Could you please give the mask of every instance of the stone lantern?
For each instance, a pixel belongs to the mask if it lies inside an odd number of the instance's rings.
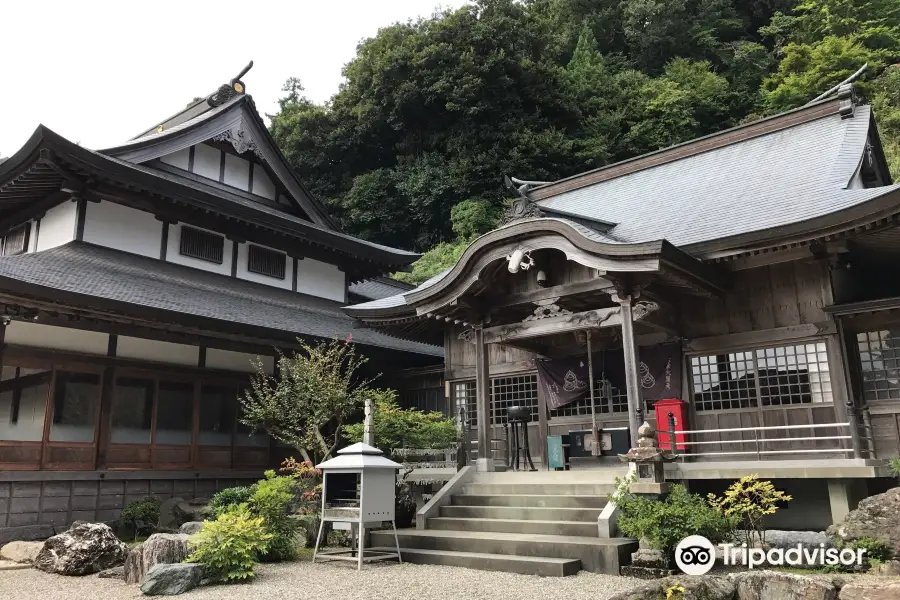
[[[337,456],[318,465],[323,477],[321,520],[312,562],[318,557],[334,560],[347,560],[357,562],[358,570],[366,562],[395,558],[401,561],[399,545],[396,532],[395,517],[396,473],[403,466],[383,456],[382,451],[365,443],[356,443],[337,452]],[[325,552],[318,552],[325,521],[349,524],[351,532],[351,548]],[[393,552],[371,550],[364,552],[366,527],[380,526],[385,522],[390,522],[393,526],[397,551]]]
[[[625,455],[619,455],[620,461],[634,464],[633,471],[636,475],[636,480],[629,486],[629,491],[633,494],[664,495],[669,491],[669,484],[665,481],[664,464],[676,460],[675,456],[671,452],[663,450],[658,447],[655,429],[645,421],[638,431],[638,437],[637,446],[632,448]]]

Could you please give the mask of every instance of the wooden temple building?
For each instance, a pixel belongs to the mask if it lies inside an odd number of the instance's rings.
[[[355,327],[341,306],[398,294],[409,287],[382,276],[411,264],[419,255],[357,239],[341,232],[285,162],[238,77],[127,142],[101,151],[91,151],[40,126],[20,150],[0,163],[0,357],[0,540],[45,536],[77,519],[111,521],[127,502],[149,495],[203,497],[243,479],[258,479],[262,471],[291,452],[240,425],[238,396],[247,385],[257,359],[271,372],[278,352],[297,348],[297,340],[353,339],[385,386],[410,387],[416,397],[431,394],[415,379],[395,377],[398,370],[441,365],[442,348]]]
[[[900,241],[900,187],[891,180],[871,108],[857,101],[849,85],[832,96],[795,110],[555,182],[517,182],[517,198],[499,227],[475,240],[455,265],[413,290],[349,307],[345,310],[368,327],[404,339],[444,345],[447,410],[464,415],[479,449],[478,470],[494,470],[509,406],[527,406],[531,413],[528,435],[536,464],[544,458],[548,436],[570,435],[573,474],[576,466],[601,468],[616,457],[616,436],[635,439],[636,429],[645,419],[665,433],[670,423],[656,421],[656,402],[680,398],[684,410],[675,427],[679,460],[666,468],[671,480],[685,480],[694,491],[716,491],[751,472],[773,480],[796,498],[775,525],[791,529],[822,528],[842,517],[865,495],[882,491],[888,474],[882,460],[900,454]],[[578,461],[577,439],[585,439]]]

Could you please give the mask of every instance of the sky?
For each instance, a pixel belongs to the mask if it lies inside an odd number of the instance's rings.
[[[0,14],[0,67],[5,90],[0,98],[0,156],[10,156],[21,147],[40,123],[64,137],[94,150],[109,147],[131,138],[184,107],[196,96],[206,96],[236,75],[252,59],[255,65],[243,79],[260,112],[274,114],[283,83],[291,76],[300,78],[310,99],[323,103],[339,89],[342,67],[354,57],[358,42],[377,34],[378,29],[398,21],[431,16],[437,7],[457,8],[466,0],[217,0],[115,0],[45,0],[41,2],[6,2]]]

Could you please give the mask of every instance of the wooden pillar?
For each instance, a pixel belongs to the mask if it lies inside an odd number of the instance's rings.
[[[477,471],[494,471],[491,447],[491,403],[490,392],[489,359],[488,349],[484,341],[484,333],[482,328],[475,328],[476,343],[476,401],[478,452]]]
[[[636,445],[638,438],[638,429],[644,420],[640,382],[639,367],[640,363],[634,334],[633,321],[633,305],[634,295],[630,294],[612,296],[614,300],[620,304],[622,321],[622,337],[628,409],[629,425],[632,446]]]

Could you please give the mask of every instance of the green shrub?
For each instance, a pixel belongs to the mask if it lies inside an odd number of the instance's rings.
[[[252,486],[249,507],[251,514],[263,518],[266,530],[273,536],[262,558],[269,561],[287,560],[296,557],[296,536],[299,529],[299,522],[291,516],[290,509],[296,498],[297,490],[297,483],[293,476],[277,476],[273,470],[265,471],[265,478]]]
[[[727,516],[736,518],[744,530],[747,544],[751,547],[757,542],[765,544],[765,529],[764,518],[777,512],[779,504],[792,500],[791,496],[779,490],[769,481],[760,481],[756,475],[750,475],[742,478],[727,489],[722,497],[717,497],[712,494],[708,495],[709,503],[719,509]]]
[[[226,488],[214,494],[210,501],[209,506],[213,517],[216,517],[230,507],[249,502],[252,492],[251,487],[245,486]]]
[[[864,557],[870,564],[874,564],[887,561],[892,559],[894,554],[892,548],[884,542],[876,538],[868,537],[862,537],[852,540],[834,544],[842,549],[847,548],[855,550],[862,549],[866,550]]]
[[[254,567],[259,556],[266,552],[273,535],[267,532],[262,517],[253,517],[246,504],[225,508],[214,521],[207,521],[199,533],[193,535],[189,541],[192,552],[184,561],[204,564],[206,576],[217,582],[229,583],[247,581],[255,576]]]
[[[888,464],[891,472],[894,477],[900,479],[900,457],[892,457],[888,459]]]
[[[118,523],[118,531],[121,538],[130,537],[134,539],[140,536],[151,535],[159,521],[161,500],[156,497],[147,497],[141,500],[131,502],[124,507],[120,515]]]
[[[682,539],[690,535],[702,535],[715,544],[731,538],[737,522],[735,518],[726,516],[723,512],[712,506],[700,495],[690,494],[684,486],[677,484],[672,486],[669,494],[662,501],[631,494],[626,490],[630,480],[617,480],[617,489],[612,498],[616,502],[620,512],[617,523],[619,528],[625,535],[638,539],[645,538],[656,548],[663,551],[668,558],[673,553],[676,546]]]

